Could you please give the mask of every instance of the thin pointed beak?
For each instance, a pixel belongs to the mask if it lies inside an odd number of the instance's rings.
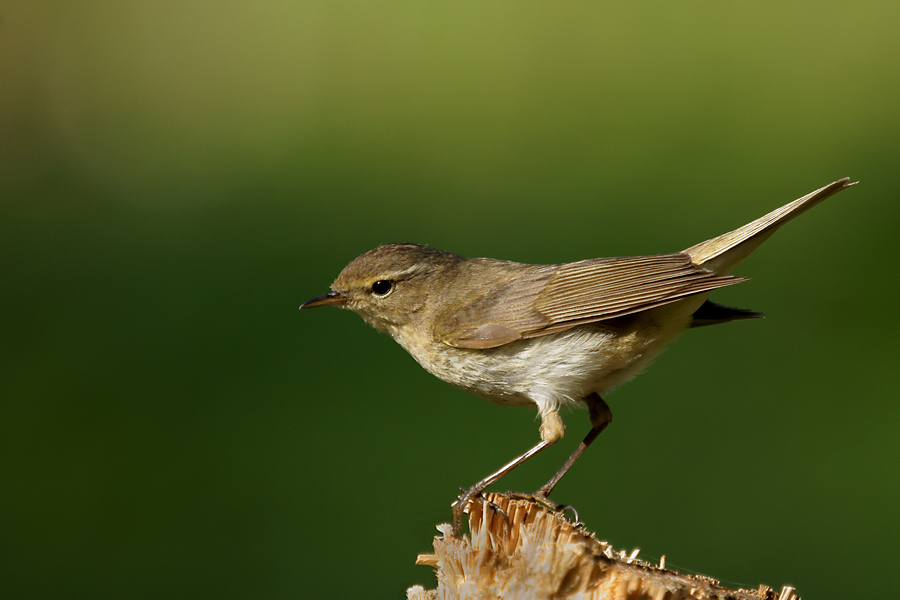
[[[347,301],[348,298],[339,292],[331,291],[311,299],[303,303],[299,308],[301,309],[330,305],[339,305]]]

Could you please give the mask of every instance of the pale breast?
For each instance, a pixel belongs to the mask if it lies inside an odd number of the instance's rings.
[[[428,371],[444,381],[495,403],[509,405],[538,405],[542,412],[576,404],[593,392],[602,395],[630,379],[646,367],[665,345],[687,327],[687,321],[674,323],[667,319],[664,327],[659,326],[649,311],[638,316],[608,324],[597,323],[578,326],[559,333],[513,342],[492,349],[471,349],[453,348],[428,337],[406,331],[392,332],[393,337]]]

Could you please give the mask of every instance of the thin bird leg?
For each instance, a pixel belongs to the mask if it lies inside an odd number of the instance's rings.
[[[462,516],[464,510],[470,501],[488,487],[510,471],[553,443],[543,440],[530,449],[503,466],[499,469],[486,477],[464,492],[453,505],[453,533],[458,538]]]
[[[548,501],[547,497],[560,480],[583,453],[612,420],[612,414],[610,408],[598,394],[594,393],[584,399],[588,407],[592,428],[569,458],[551,479],[534,493],[534,498],[558,509],[558,504]]]

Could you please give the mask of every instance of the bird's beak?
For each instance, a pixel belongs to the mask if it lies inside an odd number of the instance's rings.
[[[330,291],[326,293],[311,299],[303,303],[299,308],[302,309],[330,305],[339,305],[349,300],[346,296],[338,292]]]

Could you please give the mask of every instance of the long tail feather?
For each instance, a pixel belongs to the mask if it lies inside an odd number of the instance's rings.
[[[690,256],[693,263],[717,274],[726,274],[769,237],[782,225],[793,219],[825,199],[856,183],[849,183],[849,178],[843,178],[806,195],[771,212],[760,218],[737,229],[691,247],[682,252]]]

